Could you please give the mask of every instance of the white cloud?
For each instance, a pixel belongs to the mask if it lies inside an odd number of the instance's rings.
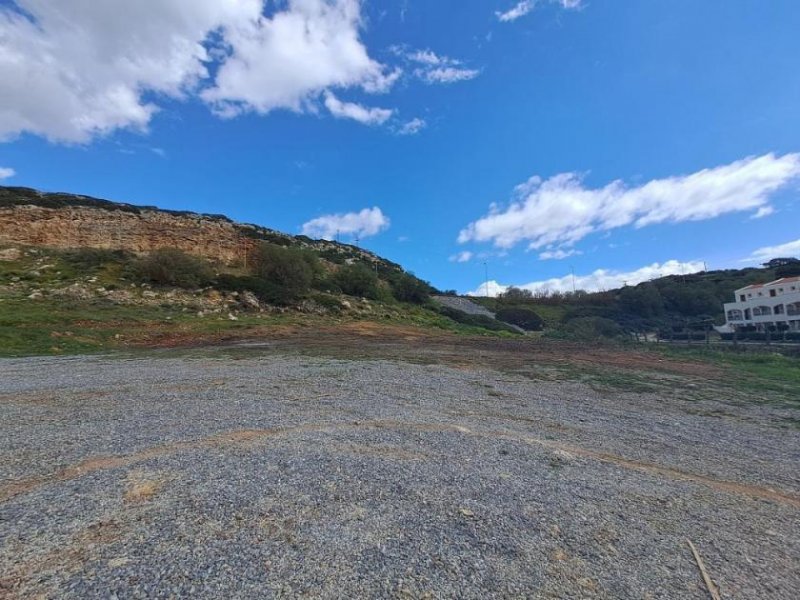
[[[310,237],[330,240],[334,239],[339,235],[346,235],[363,238],[375,235],[389,228],[390,221],[377,206],[370,209],[364,209],[359,212],[354,212],[343,214],[324,215],[307,222],[302,226],[302,234]]]
[[[582,253],[581,251],[574,249],[565,250],[563,249],[558,249],[552,250],[545,251],[539,254],[539,260],[561,260],[572,256],[581,255]]]
[[[427,124],[425,120],[419,118],[415,118],[401,125],[396,131],[397,134],[402,135],[415,135],[427,127]]]
[[[332,92],[325,92],[325,107],[337,118],[344,118],[351,119],[366,125],[379,125],[384,123],[393,115],[394,111],[389,109],[365,107],[359,104],[340,101]]]
[[[750,257],[742,262],[766,262],[773,258],[800,257],[800,239],[775,246],[763,247],[753,251]]]
[[[689,175],[654,180],[636,187],[629,187],[618,179],[601,188],[591,189],[584,186],[582,177],[574,173],[559,174],[546,180],[535,177],[516,187],[514,201],[505,209],[491,204],[489,214],[469,225],[461,231],[458,238],[461,243],[472,241],[493,241],[496,247],[509,248],[522,241],[527,241],[533,250],[552,244],[570,245],[597,231],[605,231],[629,225],[639,227],[659,223],[703,220],[738,211],[758,210],[766,207],[772,194],[800,177],[800,154],[775,155],[768,154],[758,157],[749,157],[720,167],[705,169]]]
[[[424,70],[420,76],[428,83],[453,83],[461,81],[465,81],[473,79],[479,75],[480,71],[474,69],[470,69],[458,67],[446,66]]]
[[[417,65],[413,72],[416,77],[430,84],[446,84],[470,80],[481,74],[479,70],[463,67],[463,61],[438,54],[430,50],[419,50],[411,52],[404,52],[402,48],[394,48],[395,52],[409,61]]]
[[[449,257],[449,261],[451,262],[464,263],[469,261],[473,258],[473,253],[469,251],[463,251]]]
[[[495,15],[502,22],[512,22],[528,14],[534,10],[538,4],[538,0],[522,0],[509,10],[505,11],[496,11]],[[550,2],[559,4],[564,9],[577,9],[582,7],[582,0],[550,0]]]
[[[750,217],[753,219],[760,219],[773,214],[775,212],[774,207],[767,205],[768,206],[763,206],[758,209],[759,210]]]
[[[385,66],[370,58],[359,36],[361,24],[361,0],[288,0],[287,9],[225,28],[225,38],[230,46],[230,54],[220,69],[214,86],[202,92],[202,97],[224,115],[252,111],[263,114],[281,108],[302,112],[308,109],[317,94],[331,88],[359,87],[369,92],[386,92],[401,74],[397,71],[388,71]]]
[[[18,0],[0,7],[0,76],[3,98],[0,108],[0,140],[8,140],[26,131],[57,142],[84,143],[120,128],[145,131],[164,98],[186,100],[199,94],[220,116],[232,116],[247,111],[263,113],[280,108],[298,111],[314,110],[321,93],[330,89],[360,88],[368,92],[387,91],[401,74],[372,59],[361,39],[361,0],[289,0],[265,16],[265,0],[161,0],[154,2],[67,0]]]
[[[599,269],[588,275],[574,276],[574,283],[575,289],[592,292],[615,289],[628,285],[635,285],[656,278],[670,275],[687,274],[698,272],[704,270],[704,264],[700,261],[680,262],[676,260],[670,260],[661,264],[656,263],[628,272],[623,272],[606,269]],[[567,292],[573,290],[573,276],[569,274],[562,277],[528,283],[513,286],[536,293],[551,292]],[[495,281],[489,281],[489,290],[492,297],[507,290],[511,286],[501,284]],[[486,286],[483,284],[467,294],[473,296],[486,296]]]
[[[507,11],[503,12],[499,10],[495,13],[498,19],[503,22],[510,22],[528,14],[535,8],[536,2],[535,0],[523,0]]]
[[[0,181],[10,178],[15,176],[16,174],[15,170],[11,168],[8,168],[0,167]]]

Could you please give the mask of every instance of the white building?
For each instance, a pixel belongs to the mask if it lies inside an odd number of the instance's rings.
[[[771,326],[792,331],[800,331],[800,277],[789,277],[763,284],[755,284],[736,290],[735,295],[735,302],[724,304],[726,323],[722,330],[731,331],[753,326],[759,331],[764,331]]]

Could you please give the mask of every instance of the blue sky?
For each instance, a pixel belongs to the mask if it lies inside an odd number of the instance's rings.
[[[570,289],[574,270],[578,287],[609,287],[672,272],[739,266],[774,254],[800,254],[800,4],[792,0],[723,0],[651,2],[628,0],[451,1],[263,0],[165,0],[149,7],[117,0],[100,3],[77,0],[0,0],[0,175],[3,184],[80,193],[122,201],[215,213],[293,233],[341,235],[400,263],[442,289],[482,290],[486,262],[493,291],[509,284]]]

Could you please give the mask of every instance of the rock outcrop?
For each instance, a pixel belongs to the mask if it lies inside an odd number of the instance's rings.
[[[233,223],[201,216],[178,216],[163,212],[146,210],[137,213],[105,210],[87,207],[47,208],[28,205],[0,208],[0,243],[59,248],[65,249],[82,247],[125,250],[142,253],[165,247],[181,249],[186,252],[227,263],[242,261],[258,241],[242,234]]]
[[[29,188],[7,187],[0,186],[0,245],[36,246],[62,249],[81,248],[120,249],[143,254],[161,248],[174,248],[215,261],[226,263],[247,263],[257,244],[266,241],[286,246],[295,246],[313,249],[329,262],[342,263],[354,260],[376,263],[383,270],[401,270],[400,266],[354,246],[299,236],[293,236],[255,225],[236,223],[221,215],[209,215],[112,202],[79,195],[40,192]]]

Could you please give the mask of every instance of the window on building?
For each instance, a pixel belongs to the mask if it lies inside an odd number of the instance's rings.
[[[740,295],[740,300],[741,302],[745,302],[746,300],[746,298],[744,294]]]
[[[784,305],[780,304],[782,305],[776,305],[774,308],[774,314],[776,315],[780,314],[784,314],[785,310]]]
[[[768,292],[770,293],[770,297],[775,297],[777,293],[778,292],[774,289],[772,289]]]

